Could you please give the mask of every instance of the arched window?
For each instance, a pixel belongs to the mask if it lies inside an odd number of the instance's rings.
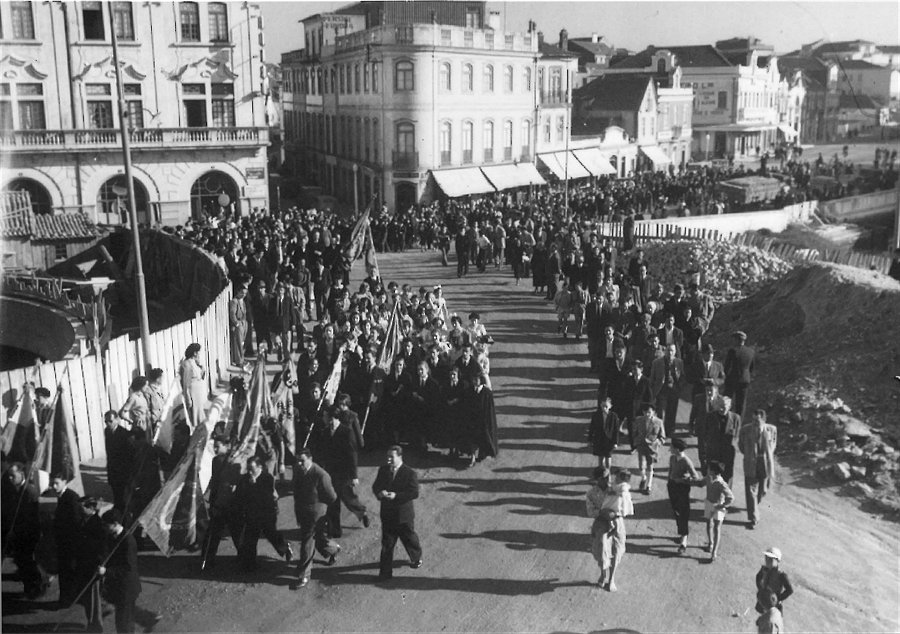
[[[532,88],[532,69],[528,66],[524,66],[523,82],[524,90],[527,92],[531,92]]]
[[[484,66],[483,75],[483,88],[484,92],[492,93],[494,90],[494,70],[492,65],[488,64]]]
[[[521,121],[521,157],[523,158],[530,156],[531,125],[531,122],[528,118]]]
[[[439,86],[441,91],[446,92],[450,92],[452,87],[451,80],[451,66],[449,62],[440,63],[439,78]]]
[[[484,162],[493,162],[494,135],[494,123],[489,120],[484,122],[483,129]]]
[[[396,126],[396,152],[401,156],[407,157],[412,155],[416,152],[415,127],[411,122],[399,122]]]
[[[443,121],[440,126],[440,163],[443,167],[451,164],[452,134],[452,124],[448,121]]]
[[[470,121],[464,121],[462,127],[462,151],[463,155],[462,162],[465,164],[471,164],[473,161],[474,126],[474,124]]]
[[[372,123],[372,146],[373,160],[377,163],[380,159],[380,154],[379,149],[381,142],[379,128],[379,122],[377,118],[373,118]]]
[[[510,65],[506,65],[504,68],[504,91],[508,93],[513,92],[514,84],[513,71],[513,67]]]
[[[666,60],[664,59],[659,59],[657,62],[657,73],[662,74],[666,73]]]
[[[565,126],[565,118],[562,116],[560,116],[557,121],[557,141],[561,142],[564,140]]]
[[[469,93],[473,92],[474,87],[473,74],[473,68],[472,64],[465,63],[462,68],[462,90]]]
[[[414,90],[414,64],[410,61],[405,60],[399,61],[395,64],[395,92],[409,92]]]
[[[16,178],[5,186],[3,192],[27,192],[29,196],[33,213],[38,214],[52,214],[53,212],[51,195],[43,185],[34,180],[27,178]]]
[[[360,67],[358,63],[354,67],[354,93],[360,93],[361,89],[361,84]]]
[[[504,160],[512,160],[513,136],[513,124],[511,120],[505,120],[503,124],[503,138]]]

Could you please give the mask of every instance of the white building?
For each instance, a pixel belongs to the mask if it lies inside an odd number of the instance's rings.
[[[179,224],[203,210],[217,209],[223,193],[243,212],[268,205],[266,150],[268,143],[262,21],[258,6],[244,2],[0,2],[3,50],[0,60],[0,184],[4,190],[28,190],[37,212],[54,213],[81,211],[99,225],[124,222],[120,211],[125,183],[119,128],[119,113],[109,18],[115,23],[131,141],[138,212],[141,223]]]
[[[499,28],[499,15],[486,13],[485,2],[363,2],[303,20],[306,48],[282,56],[286,161],[297,178],[351,204],[355,198],[362,209],[372,200],[398,209],[442,195],[453,197],[543,182],[535,167],[536,155],[565,150],[570,124],[570,79],[578,64],[575,56],[544,42],[538,32],[504,33]]]

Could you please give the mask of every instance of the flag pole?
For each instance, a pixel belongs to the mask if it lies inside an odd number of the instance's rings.
[[[129,214],[132,233],[132,245],[136,267],[135,272],[135,279],[137,290],[140,328],[144,367],[148,372],[152,365],[153,361],[151,352],[148,311],[137,215],[130,146],[130,134],[128,128],[128,119],[129,113],[125,102],[114,15],[110,4],[109,18],[119,111],[120,130],[122,141],[122,150],[125,176],[127,183]]]

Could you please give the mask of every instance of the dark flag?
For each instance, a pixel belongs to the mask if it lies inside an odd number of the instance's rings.
[[[49,486],[51,474],[60,474],[64,477],[69,487],[81,495],[84,491],[80,473],[74,429],[67,417],[63,401],[63,389],[58,388],[52,417],[46,426],[34,457],[34,462],[37,472],[37,485],[39,493],[45,491]]]

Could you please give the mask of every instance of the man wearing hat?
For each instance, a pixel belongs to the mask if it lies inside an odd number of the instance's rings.
[[[735,344],[727,353],[724,365],[725,376],[724,387],[724,393],[733,399],[733,411],[744,419],[746,401],[754,370],[755,350],[746,346],[747,334],[742,331],[737,331],[732,334]]]
[[[778,547],[771,547],[764,552],[765,562],[756,575],[757,598],[756,609],[759,613],[765,613],[765,604],[763,600],[767,595],[774,594],[776,598],[775,607],[783,613],[783,602],[794,593],[787,575],[780,568],[780,562],[783,555]]]
[[[708,343],[704,343],[701,347],[699,356],[694,359],[687,371],[689,379],[692,385],[692,408],[689,421],[691,433],[694,433],[694,429],[697,418],[709,410],[709,404],[707,399],[708,387],[714,385],[720,390],[725,380],[724,366],[714,359],[714,347]]]
[[[758,506],[763,499],[774,477],[775,460],[774,455],[777,443],[777,428],[773,425],[766,423],[766,411],[758,408],[753,415],[753,422],[742,426],[739,432],[738,448],[743,455],[743,462],[746,500],[749,528],[754,528],[759,520]]]

